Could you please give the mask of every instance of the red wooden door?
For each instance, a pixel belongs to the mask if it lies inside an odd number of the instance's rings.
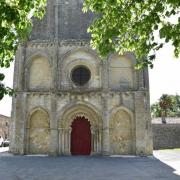
[[[90,124],[88,120],[83,117],[78,117],[73,121],[72,125],[71,140],[71,154],[74,155],[90,155],[91,151],[91,137]]]

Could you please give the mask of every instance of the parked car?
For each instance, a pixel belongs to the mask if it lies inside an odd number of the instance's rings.
[[[2,137],[0,135],[0,147],[3,147],[4,143],[4,141]]]
[[[9,146],[10,142],[10,140],[9,139],[5,139],[4,143],[3,144],[4,148],[5,147]]]

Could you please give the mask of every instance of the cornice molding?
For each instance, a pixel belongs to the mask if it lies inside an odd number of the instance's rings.
[[[73,46],[84,47],[89,47],[89,40],[78,40],[73,39],[69,40],[37,40],[29,41],[26,43],[27,47],[36,47],[34,48],[43,47],[65,47],[69,46],[69,47]]]

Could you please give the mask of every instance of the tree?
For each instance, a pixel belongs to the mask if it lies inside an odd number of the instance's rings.
[[[159,102],[157,102],[151,105],[151,116],[154,117],[160,117],[161,115],[161,109],[159,105]]]
[[[162,117],[163,122],[165,122],[165,117],[180,117],[180,96],[178,94],[174,95],[170,95],[164,94],[160,97],[159,101],[151,105],[151,116],[154,117]]]
[[[153,67],[153,60],[155,60],[156,52],[166,43],[170,41],[174,47],[174,53],[177,58],[180,53],[180,0],[135,0],[85,0],[83,8],[84,12],[91,11],[100,15],[97,18],[89,28],[88,30],[92,36],[91,42],[91,46],[99,52],[101,56],[105,56],[113,52],[117,52],[121,54],[128,51],[134,52],[137,56],[138,62],[136,67],[140,68],[148,66]],[[176,16],[177,22],[173,23],[169,20]],[[160,37],[161,41],[160,41],[155,37]]]
[[[160,99],[159,103],[160,109],[161,107],[161,112],[162,122],[165,123],[166,123],[165,117],[167,117],[167,112],[172,106],[172,100],[171,96],[167,95],[168,94],[163,94]]]
[[[171,95],[172,102],[172,106],[170,108],[169,112],[169,116],[174,117],[180,117],[180,97],[177,93],[175,96]]]
[[[33,16],[38,18],[42,17],[45,11],[46,0],[0,0],[0,40],[1,38],[0,45],[0,68],[7,68],[11,65],[10,64],[14,59],[14,55],[16,51],[19,44],[20,43],[24,40],[25,40],[27,36],[31,29],[32,24],[32,20],[31,17]],[[0,101],[4,96],[6,94],[12,95],[13,91],[11,88],[5,86],[2,82],[3,81],[5,77],[3,73],[0,73]]]

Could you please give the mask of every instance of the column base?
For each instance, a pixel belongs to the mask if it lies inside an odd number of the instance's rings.
[[[57,157],[58,155],[58,153],[56,152],[50,152],[49,151],[48,156]]]
[[[104,156],[110,156],[110,152],[106,151],[103,151],[102,154]]]

